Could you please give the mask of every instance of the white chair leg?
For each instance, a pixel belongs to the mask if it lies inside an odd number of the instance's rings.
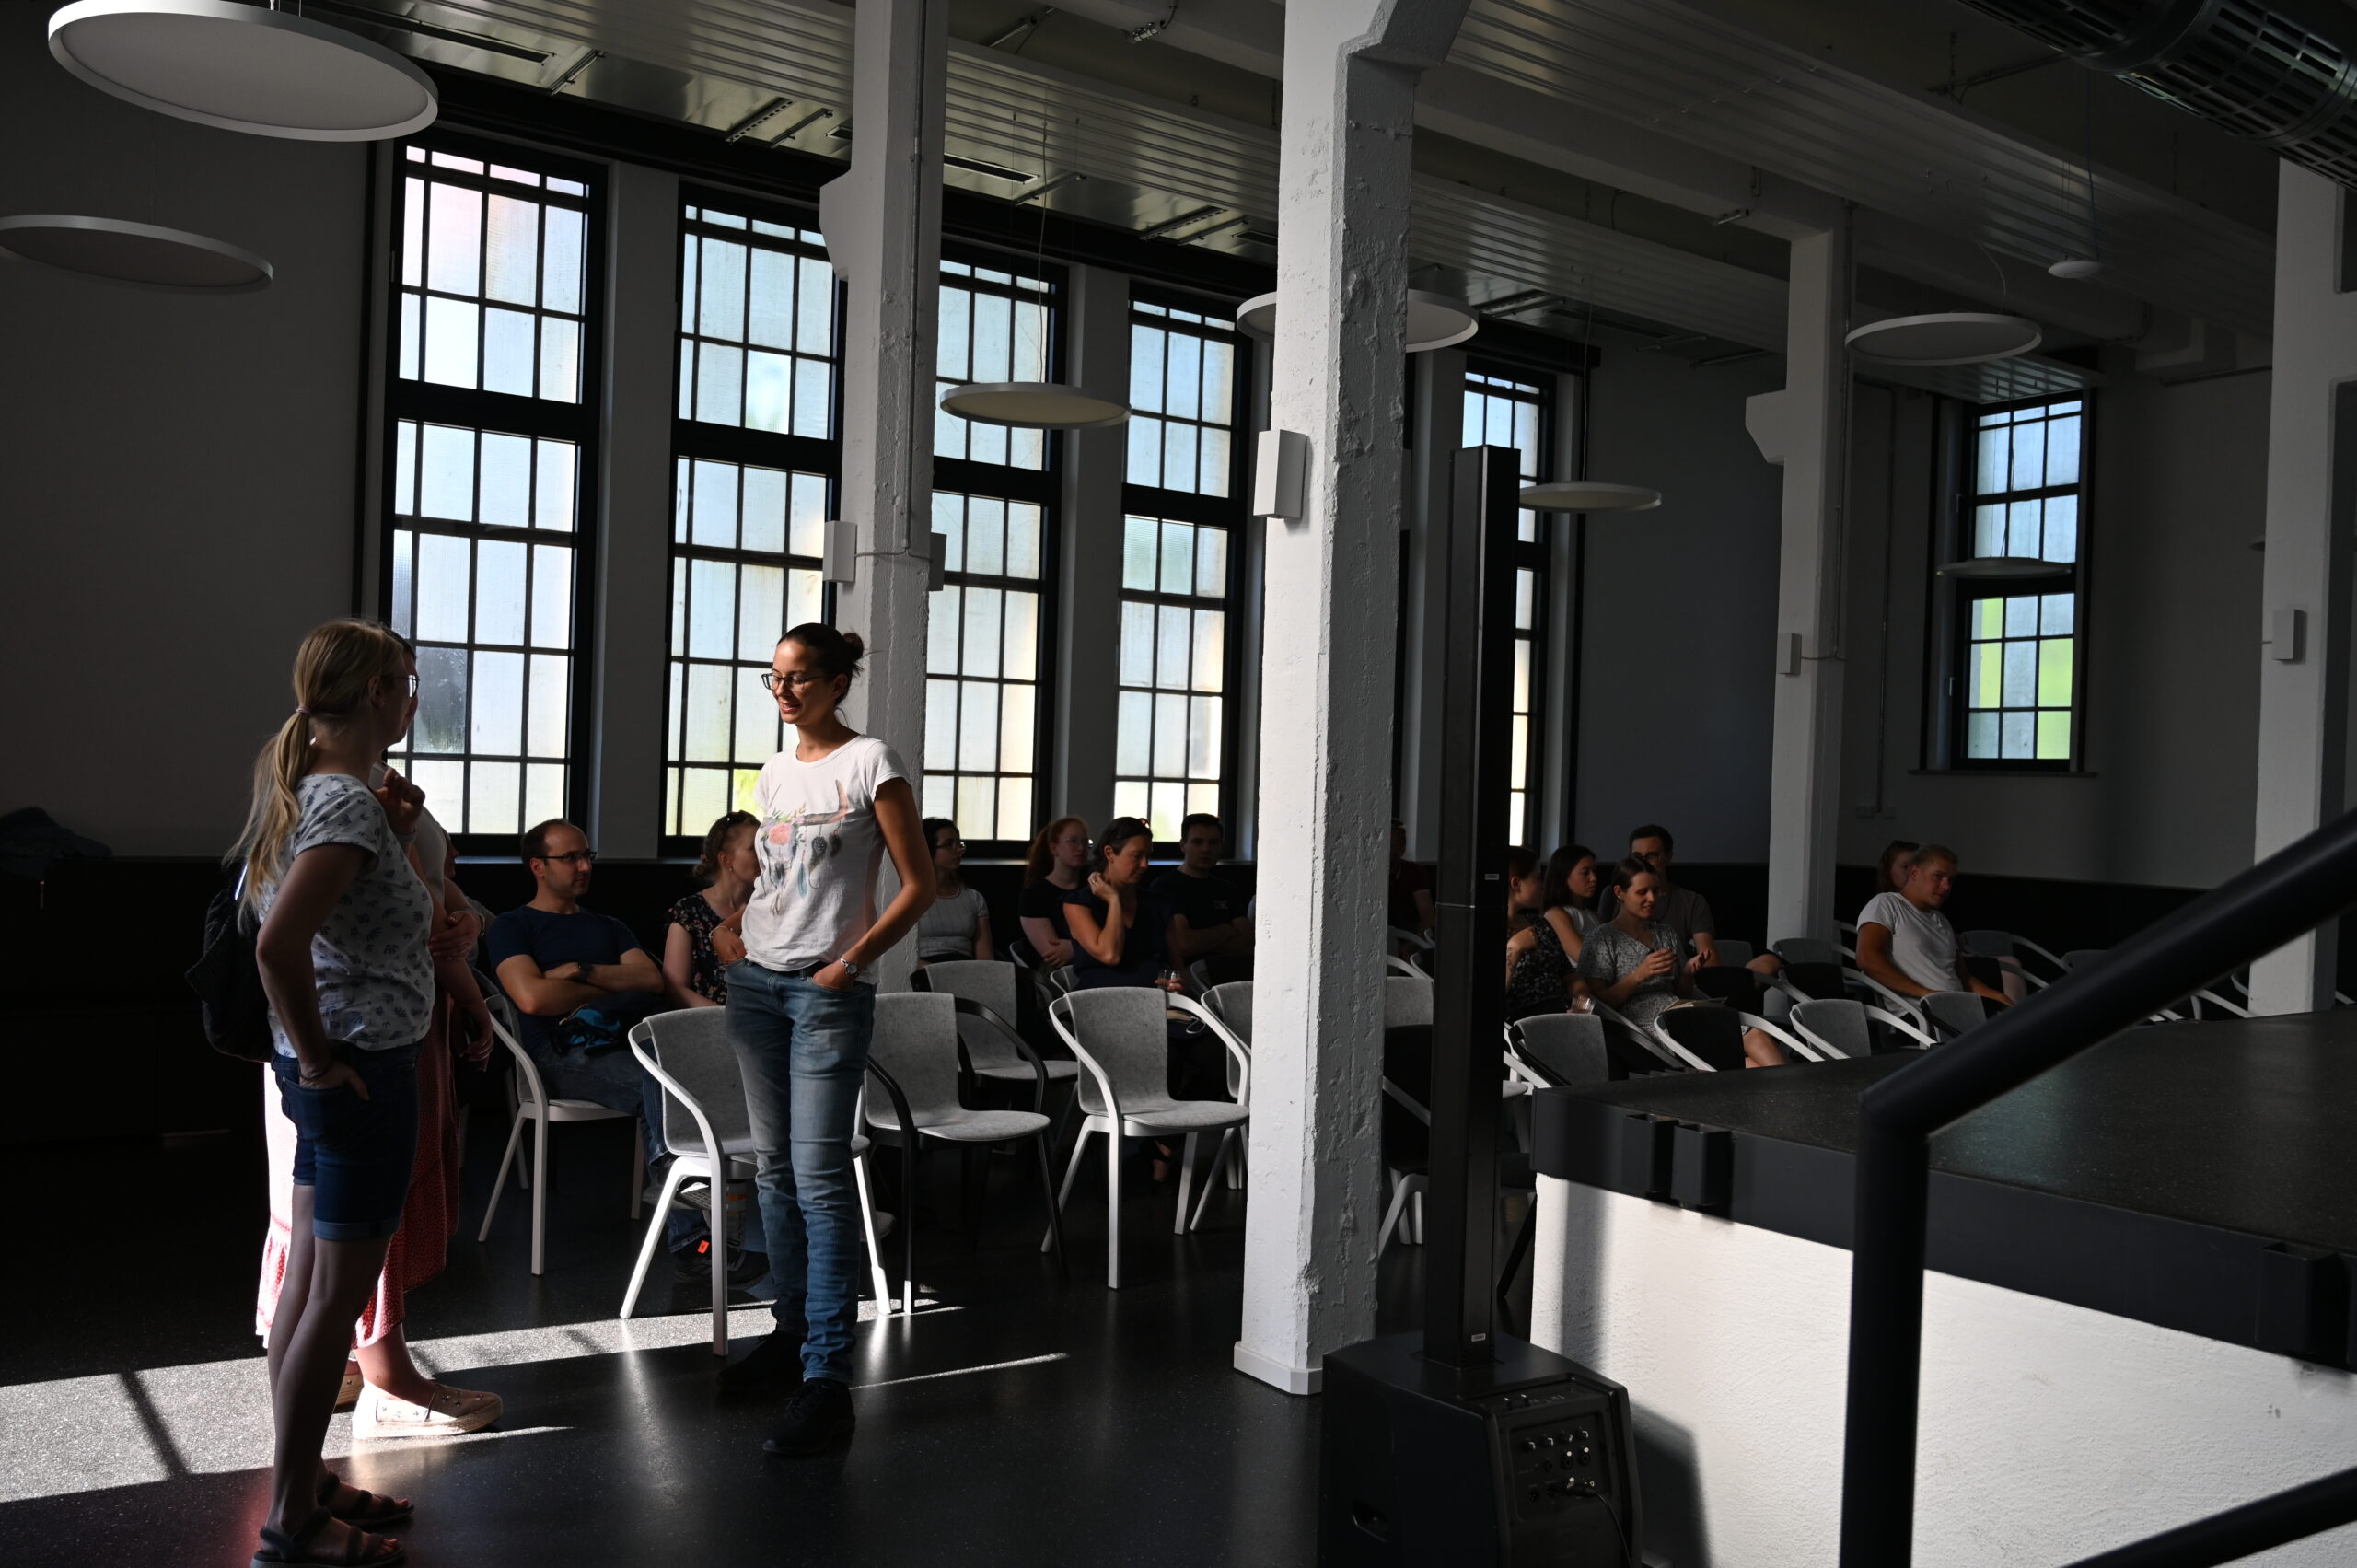
[[[546,1184],[545,1167],[551,1125],[544,1120],[534,1118],[533,1180],[531,1184],[532,1214],[531,1272],[536,1277],[543,1274]]]
[[[1177,1204],[1174,1214],[1173,1234],[1183,1235],[1188,1228],[1186,1225],[1200,1134],[1191,1131],[1185,1137],[1180,1157],[1182,1172]]]
[[[1239,1134],[1237,1138],[1230,1156],[1230,1162],[1226,1169],[1226,1184],[1231,1190],[1239,1191],[1246,1186],[1246,1149],[1248,1139]]]
[[[879,1243],[876,1229],[873,1202],[867,1178],[866,1156],[863,1154],[853,1160],[865,1236],[870,1259],[872,1284],[880,1313],[888,1317],[894,1311],[894,1299],[886,1272],[881,1263]],[[907,1285],[907,1302],[901,1308],[904,1316],[912,1307],[913,1287],[911,1281]],[[757,1186],[753,1200],[758,1205],[759,1192]]]
[[[726,1162],[724,1155],[713,1173],[709,1183],[708,1243],[712,1264],[713,1353],[723,1359],[727,1355],[726,1303],[727,1240],[726,1231],[725,1197],[726,1183]],[[674,1169],[679,1164],[675,1157]]]
[[[1411,1179],[1404,1177],[1395,1177],[1394,1193],[1384,1221],[1378,1241],[1378,1256],[1386,1249],[1405,1208],[1411,1191]]]
[[[645,1154],[644,1122],[642,1117],[633,1121],[633,1166],[630,1187],[629,1217],[634,1222],[641,1218],[644,1202],[644,1191],[646,1167]]]
[[[1218,1185],[1215,1179],[1224,1167],[1233,1141],[1237,1138],[1236,1129],[1232,1127],[1223,1131],[1220,1144],[1215,1152],[1212,1168],[1202,1184],[1201,1192],[1187,1228],[1190,1231],[1197,1229],[1211,1197]]]
[[[519,1111],[512,1123],[511,1132],[478,1237],[478,1244],[486,1242],[503,1194],[505,1181],[512,1167],[522,1132],[524,1120]]]
[[[1108,1281],[1109,1289],[1118,1289],[1120,1285],[1120,1173],[1121,1136],[1118,1129],[1107,1132],[1109,1197],[1109,1239]]]
[[[676,1194],[684,1179],[679,1162],[675,1161],[657,1202],[656,1211],[648,1225],[619,1317],[626,1319],[633,1316]]]
[[[1084,1157],[1086,1140],[1092,1131],[1084,1126],[1074,1141],[1074,1149],[1056,1202],[1060,1214],[1067,1206],[1069,1197]],[[1043,1252],[1049,1251],[1052,1244],[1052,1226],[1043,1236],[1039,1249]]]
[[[1413,1177],[1409,1179],[1412,1190],[1405,1220],[1403,1239],[1412,1245],[1422,1245],[1425,1239],[1424,1225],[1424,1202],[1427,1182],[1422,1177]]]

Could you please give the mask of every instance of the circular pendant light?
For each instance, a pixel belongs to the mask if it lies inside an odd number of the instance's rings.
[[[23,215],[0,217],[0,253],[93,277],[154,288],[215,295],[250,293],[272,283],[274,271],[266,260],[237,247],[193,233],[123,220],[70,215]]]
[[[1994,556],[1972,558],[1945,563],[1935,568],[1936,575],[1968,580],[2012,580],[2069,577],[2073,572],[2073,564],[2026,557]]]
[[[1536,483],[1526,487],[1519,493],[1523,506],[1537,510],[1569,512],[1637,511],[1655,508],[1663,502],[1660,491],[1645,487],[1593,481],[1570,481]]]
[[[2068,257],[2054,261],[2046,269],[2050,275],[2064,280],[2086,280],[2100,275],[2104,269],[2104,262],[2099,259],[2089,257]]]
[[[2031,353],[2043,340],[2038,325],[2017,316],[1974,312],[1942,312],[1888,319],[1854,329],[1847,336],[1844,343],[1859,356],[1891,365],[1930,367],[1987,363]]]
[[[159,112],[220,128],[277,137],[329,142],[367,141],[401,136],[433,122],[439,108],[435,88],[423,69],[389,49],[324,22],[233,0],[79,0],[53,13],[48,25],[51,52],[68,71],[102,91]]]
[[[1407,290],[1408,311],[1406,349],[1411,353],[1427,352],[1454,345],[1473,337],[1480,329],[1480,318],[1461,301],[1425,290]],[[1237,327],[1263,338],[1274,337],[1278,295],[1272,292],[1247,300],[1236,312]]]
[[[1124,424],[1132,415],[1127,404],[1074,386],[1046,382],[970,383],[954,388],[942,396],[939,406],[945,412],[976,423],[1021,428],[1077,430],[1105,427]]]

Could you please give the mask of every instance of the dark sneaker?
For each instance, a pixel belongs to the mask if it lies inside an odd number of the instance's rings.
[[[806,1381],[789,1404],[783,1425],[764,1442],[764,1451],[785,1458],[814,1457],[852,1436],[855,1423],[848,1389],[842,1382],[823,1378]]]
[[[746,1355],[725,1365],[716,1375],[718,1388],[726,1394],[799,1392],[803,1386],[802,1335],[790,1335],[782,1331],[772,1331]]]
[[[673,1251],[675,1272],[682,1283],[692,1284],[708,1283],[712,1272],[711,1238],[706,1237]],[[769,1272],[767,1254],[739,1251],[733,1254],[725,1269],[724,1279],[731,1288],[743,1288],[763,1278]]]

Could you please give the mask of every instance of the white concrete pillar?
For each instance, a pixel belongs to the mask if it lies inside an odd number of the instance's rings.
[[[868,652],[865,673],[845,707],[846,723],[891,744],[913,775],[923,770],[942,185],[947,0],[867,0],[854,13],[853,89],[858,129],[849,170],[820,189],[820,225],[835,273],[845,282],[842,466],[838,516],[853,527],[855,541],[852,580],[838,588],[836,625],[863,636]],[[913,944],[904,941],[879,964],[878,984],[898,989],[913,963]],[[880,899],[897,892],[898,880],[888,859],[879,884]]]
[[[1267,528],[1258,825],[1260,877],[1250,1201],[1238,1369],[1295,1394],[1318,1390],[1327,1351],[1372,1336],[1379,1216],[1376,1144],[1397,567],[1402,484],[1406,254],[1415,79],[1446,53],[1466,0],[1294,0],[1286,8],[1277,310],[1271,423],[1309,439],[1305,519]]]
[[[2255,856],[2263,859],[2345,810],[2347,713],[2350,695],[2347,624],[2357,421],[2357,295],[2347,290],[2349,192],[2319,176],[2285,162],[2279,172],[2272,373],[2262,604]],[[2251,996],[2259,1013],[2297,1013],[2332,1005],[2339,926],[2329,923],[2253,964]]]
[[[1840,784],[1842,607],[1840,592],[1847,465],[1847,410],[1850,373],[1843,339],[1848,328],[1851,274],[1848,234],[1839,230],[1805,236],[1791,245],[1787,313],[1787,380],[1784,389],[1747,399],[1746,427],[1764,458],[1783,470],[1773,740],[1771,749],[1768,938],[1834,935],[1833,880]]]

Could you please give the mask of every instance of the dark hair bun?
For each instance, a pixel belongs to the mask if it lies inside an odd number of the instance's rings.
[[[779,641],[801,644],[819,666],[822,673],[830,678],[851,678],[857,674],[865,651],[864,640],[856,633],[843,633],[821,622],[808,622],[790,628]]]
[[[864,640],[860,634],[854,632],[842,633],[842,641],[847,649],[854,666],[864,659],[865,648]]]

